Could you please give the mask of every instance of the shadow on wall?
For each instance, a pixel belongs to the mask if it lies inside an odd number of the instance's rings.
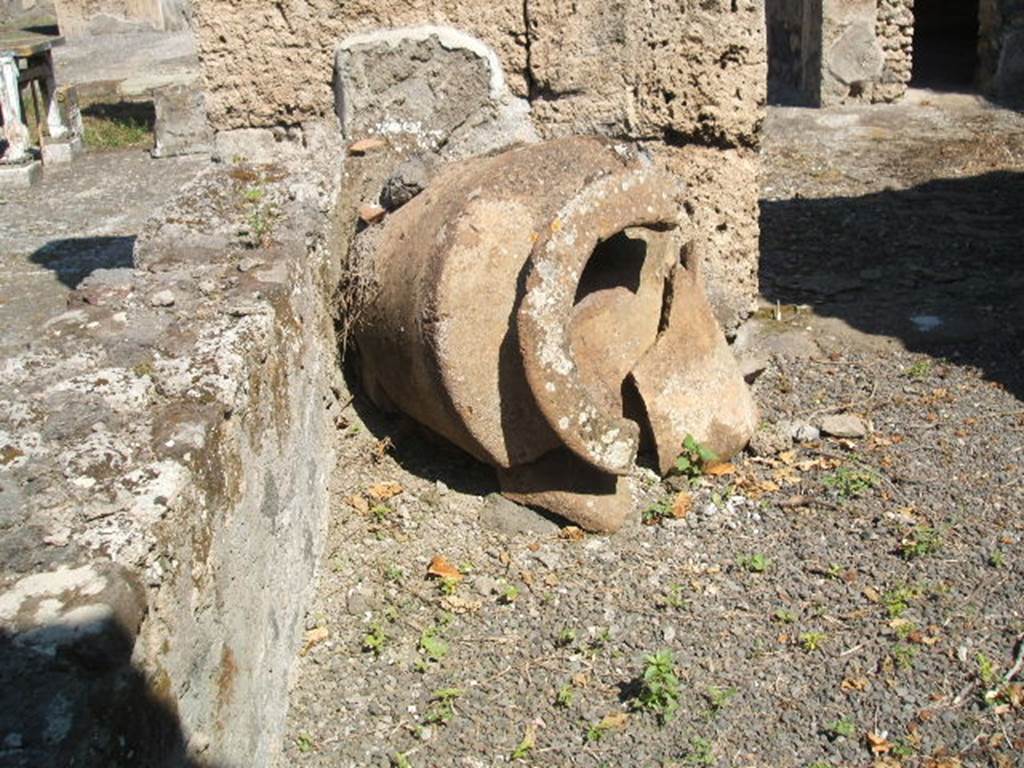
[[[213,768],[212,764],[188,758],[185,738],[174,708],[131,663],[133,637],[115,620],[100,618],[73,624],[49,624],[16,635],[0,630],[0,763],[4,768],[38,768],[42,766],[103,766],[107,768]]]
[[[996,172],[974,177],[931,181],[906,190],[889,191],[852,198],[795,199],[761,202],[761,251],[760,274],[763,295],[772,302],[813,305],[818,315],[838,318],[862,332],[895,337],[909,350],[944,357],[958,364],[975,366],[1019,399],[1024,398],[1024,277],[1024,173]]]
[[[130,268],[134,266],[133,254],[136,236],[110,236],[101,237],[71,238],[51,241],[37,250],[28,257],[30,261],[53,271],[60,282],[69,288],[74,289],[95,270],[102,269]]]

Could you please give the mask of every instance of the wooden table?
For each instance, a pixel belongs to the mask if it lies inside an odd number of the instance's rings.
[[[30,136],[21,99],[22,88],[26,86],[40,90],[46,116],[47,133],[51,139],[61,139],[68,135],[69,130],[62,119],[56,97],[57,89],[51,48],[64,44],[64,37],[37,33],[27,30],[0,30],[0,116],[3,120],[4,137],[8,145],[0,163],[22,163],[30,158]]]

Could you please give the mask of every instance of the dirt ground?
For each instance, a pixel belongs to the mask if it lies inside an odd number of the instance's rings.
[[[749,452],[695,483],[640,473],[634,522],[612,537],[585,536],[495,498],[491,472],[402,422],[381,417],[357,395],[340,426],[331,536],[294,688],[283,766],[802,766],[1011,767],[1024,765],[1023,672],[1013,670],[1024,635],[1024,341],[1020,295],[1024,285],[1024,117],[960,97],[915,93],[906,105],[826,111],[774,109],[767,124],[762,209],[762,311],[738,333],[736,350],[767,365],[753,386],[765,421]],[[844,439],[814,434],[823,419],[851,415],[866,434]],[[463,578],[429,579],[428,564],[441,554]],[[681,514],[644,526],[640,515],[660,502]],[[663,684],[661,697],[645,696],[644,671]]]

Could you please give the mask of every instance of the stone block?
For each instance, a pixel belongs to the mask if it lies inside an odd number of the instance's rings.
[[[44,165],[64,164],[70,162],[84,151],[84,146],[81,138],[75,137],[67,140],[48,140],[41,149],[42,161]]]
[[[151,155],[155,157],[167,157],[191,154],[210,154],[213,149],[213,136],[207,120],[204,96],[196,83],[165,86],[153,92],[155,112],[155,145]]]
[[[42,162],[35,160],[28,163],[18,164],[0,164],[0,190],[26,189],[34,185],[42,178]]]

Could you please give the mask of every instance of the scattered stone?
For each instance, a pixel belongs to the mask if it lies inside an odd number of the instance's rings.
[[[169,307],[175,305],[175,296],[173,292],[169,290],[162,290],[151,295],[149,301],[150,305],[154,307]]]
[[[264,263],[263,260],[256,257],[244,257],[239,263],[237,267],[239,272],[246,273],[260,266]]]
[[[404,162],[398,168],[385,182],[381,195],[381,203],[388,210],[394,210],[407,203],[426,188],[429,176],[427,165],[421,158],[415,157]]]
[[[384,139],[377,137],[369,137],[353,142],[348,149],[350,155],[361,156],[371,151],[384,147],[387,143]]]
[[[792,437],[788,424],[764,423],[753,435],[748,446],[749,452],[756,456],[766,457],[775,455],[789,449],[792,445]]]
[[[821,438],[820,430],[814,426],[805,422],[794,422],[789,425],[789,433],[793,440],[797,442],[812,442]]]
[[[516,503],[495,492],[486,497],[480,513],[480,525],[487,529],[511,536],[526,534],[552,534],[557,532],[559,528],[557,524],[528,507]]]
[[[839,414],[825,417],[821,420],[820,425],[821,432],[830,436],[844,438],[863,438],[867,433],[867,429],[863,420],[853,414]]]
[[[384,218],[386,211],[383,207],[373,204],[365,204],[359,207],[358,214],[360,219],[367,224],[371,224],[379,222]]]

